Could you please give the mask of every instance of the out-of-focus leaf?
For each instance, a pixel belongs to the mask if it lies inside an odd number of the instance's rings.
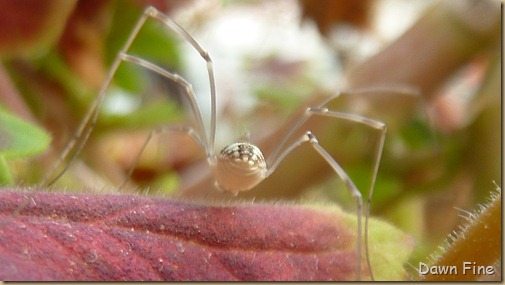
[[[343,1],[321,0],[316,1],[312,0],[305,0],[300,1],[303,9],[303,17],[311,19],[315,21],[321,34],[328,34],[333,26],[337,24],[348,24],[361,27],[368,25],[371,3],[367,0],[351,0]]]
[[[413,118],[410,122],[407,127],[403,128],[401,132],[406,144],[414,150],[419,149],[423,147],[429,147],[436,143],[433,133],[434,133],[434,130],[431,130],[430,127],[426,121],[420,118]]]
[[[125,127],[147,127],[163,123],[173,122],[181,118],[182,116],[180,109],[177,104],[169,101],[162,101],[160,102],[153,102],[147,106],[145,106],[134,112],[124,115],[103,115],[100,120],[101,124],[110,124]]]
[[[300,104],[303,98],[298,94],[303,92],[307,93],[310,91],[302,89],[308,85],[306,84],[303,86],[294,86],[292,90],[285,88],[280,87],[277,85],[264,85],[260,86],[255,90],[255,94],[259,99],[272,102],[271,106],[276,106],[279,111],[288,112],[293,112]]]
[[[152,185],[151,189],[161,189],[157,191],[168,194],[172,194],[175,193],[179,186],[180,185],[179,176],[173,172],[169,172],[165,174],[156,179]]]
[[[10,185],[14,182],[6,160],[7,158],[24,157],[36,155],[44,151],[49,145],[51,138],[45,131],[36,126],[22,120],[0,109],[0,185]]]
[[[64,32],[59,43],[59,49],[70,69],[88,86],[97,89],[104,80],[107,68],[104,64],[104,51],[105,39],[110,25],[111,13],[111,1],[103,0],[97,1],[78,1],[76,6],[73,12],[70,16]]]
[[[51,46],[59,37],[66,23],[66,21],[76,2],[72,0],[51,0],[47,1],[29,0],[21,1],[0,1],[0,57],[17,56],[27,56],[38,52]]]
[[[177,45],[176,36],[170,30],[154,20],[150,19],[144,25],[133,42],[128,53],[141,57],[163,67],[171,69],[178,69],[181,64],[181,59]],[[123,47],[134,26],[140,17],[142,10],[137,6],[126,3],[121,5],[121,9],[118,9],[113,19],[110,33],[108,37],[106,47],[107,62],[111,63],[119,52]],[[123,64],[118,70],[115,77],[115,83],[130,92],[137,93],[141,90],[143,85],[141,72],[135,68],[130,64]]]
[[[354,280],[356,260],[355,252],[356,224],[354,215],[346,214],[334,207],[255,204],[229,204],[225,206],[196,204],[179,201],[120,195],[75,195],[48,193],[36,193],[16,216],[11,216],[17,206],[28,198],[29,193],[1,191],[0,196],[0,279],[5,280]],[[372,262],[377,269],[387,267],[387,273],[375,271],[377,279],[384,279],[389,273],[388,279],[399,279],[404,277],[402,266],[412,247],[411,239],[383,222],[372,221],[370,225],[371,233],[375,236],[370,240],[381,242],[371,246]],[[368,279],[366,264],[363,259],[363,278]]]
[[[12,185],[13,181],[12,175],[11,174],[7,163],[4,156],[2,155],[0,155],[0,185]]]
[[[89,98],[91,95],[96,96],[95,91],[85,84],[70,68],[65,62],[59,53],[54,52],[50,52],[44,57],[37,61],[36,63],[42,72],[50,76],[58,81],[65,90],[70,95],[69,99],[73,100],[75,98],[78,100],[85,100],[83,99],[91,100],[95,98]]]
[[[0,155],[1,155],[7,158],[12,157],[17,157],[30,156],[38,154],[45,150],[48,146],[50,141],[50,136],[38,127],[22,120],[1,110],[0,111]]]

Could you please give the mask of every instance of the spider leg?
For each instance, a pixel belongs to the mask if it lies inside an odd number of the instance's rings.
[[[380,98],[382,94],[411,98],[418,101],[429,124],[431,136],[436,146],[438,145],[433,122],[430,118],[428,104],[425,99],[417,89],[409,86],[402,86],[390,86],[384,87],[378,86],[361,88],[348,91],[342,91],[324,101],[317,108],[307,108],[303,114],[293,123],[284,137],[277,145],[271,155],[269,163],[271,166],[270,175],[278,165],[291,150],[296,143],[295,143],[283,152],[280,151],[287,146],[286,145],[290,137],[313,115],[322,115],[345,119],[366,125],[381,132],[381,136],[375,147],[375,157],[372,171],[372,178],[370,184],[365,215],[365,240],[366,256],[371,278],[374,279],[372,267],[370,263],[369,251],[368,228],[368,224],[371,206],[371,201],[374,187],[380,163],[385,140],[386,128],[385,124],[379,121],[368,118],[364,116],[330,111],[326,107],[331,101],[343,95],[356,96],[354,95],[377,96],[372,98]]]
[[[206,145],[198,135],[191,127],[183,126],[162,126],[150,131],[147,137],[128,170],[127,174],[121,184],[117,188],[117,192],[120,192],[121,190],[126,184],[128,180],[132,175],[136,165],[145,149],[152,138],[154,134],[159,134],[169,132],[178,132],[183,133],[188,135],[201,147],[204,152],[206,151]]]
[[[117,70],[122,60],[119,56],[117,56],[111,66],[104,82],[98,94],[97,98],[93,103],[82,121],[73,137],[70,140],[57,161],[38,184],[38,186],[50,186],[59,179],[68,168],[78,154],[82,149],[88,138],[96,122],[98,115],[98,111],[103,103],[106,94],[106,90],[108,89]],[[145,13],[138,21],[121,51],[121,52],[125,52],[129,49],[140,30],[147,20],[147,14]],[[67,163],[63,168],[56,176],[52,178],[53,175],[69,156],[70,155],[69,161]],[[72,155],[70,154],[74,151]]]
[[[44,176],[38,184],[36,188],[45,187],[49,187],[57,181],[66,171],[82,149],[87,141],[96,123],[98,115],[98,111],[103,103],[106,93],[119,66],[122,61],[121,57],[117,55],[110,68],[104,83],[103,83],[96,99],[93,103],[83,119],[77,130],[64,149],[56,162]],[[149,16],[148,11],[151,9],[147,9],[142,16],[137,22],[121,51],[124,54],[130,47]],[[29,202],[33,197],[37,191],[33,191],[27,198],[22,201],[14,211],[11,217],[17,216],[20,212]],[[56,175],[55,174],[60,167],[68,158],[68,161]]]
[[[361,263],[362,231],[362,197],[361,193],[347,174],[339,164],[319,143],[314,135],[309,131],[308,131],[288,147],[277,157],[277,159],[267,173],[267,177],[273,173],[283,159],[296,148],[304,143],[309,142],[314,149],[325,159],[339,177],[339,178],[343,180],[350,193],[355,200],[357,205],[357,235],[356,256],[357,260],[356,269],[356,280],[361,280]]]
[[[311,145],[327,162],[337,174],[344,182],[347,188],[352,196],[355,200],[357,205],[357,241],[356,256],[357,260],[356,271],[356,280],[360,281],[361,277],[361,253],[362,247],[361,243],[362,239],[362,222],[363,204],[361,192],[357,188],[353,182],[347,174],[339,164],[319,143],[316,137],[309,131],[306,135]]]
[[[82,149],[87,141],[97,121],[99,110],[103,103],[108,89],[120,65],[124,61],[128,61],[159,73],[164,76],[182,85],[185,89],[198,122],[198,127],[202,134],[203,139],[199,139],[199,144],[203,143],[206,154],[209,161],[214,160],[214,148],[216,121],[216,107],[214,74],[212,60],[206,51],[181,27],[153,7],[146,8],[134,27],[123,47],[112,63],[106,78],[101,87],[97,96],[84,117],[75,133],[69,141],[56,162],[44,176],[36,187],[49,187],[53,184],[65,173]],[[144,25],[149,18],[155,19],[193,46],[206,62],[210,85],[211,93],[211,126],[209,138],[207,137],[201,116],[201,112],[194,97],[191,85],[177,75],[169,73],[151,63],[128,55],[127,53]],[[12,217],[16,216],[28,203],[32,199],[36,192],[34,190],[24,201],[20,203],[11,216]]]
[[[200,109],[198,106],[197,100],[191,85],[184,79],[178,75],[170,72],[150,62],[135,56],[123,53],[120,53],[119,56],[125,61],[133,63],[155,72],[176,83],[183,87],[186,95],[190,102],[191,106],[191,110],[194,114],[198,123],[198,130],[201,136],[200,138],[204,146],[205,153],[208,157],[213,156],[213,150],[210,146],[205,134],[205,130],[201,113]]]
[[[213,66],[213,63],[207,51],[203,49],[193,37],[185,30],[166,15],[160,12],[153,7],[147,7],[144,13],[147,15],[160,22],[165,26],[188,42],[200,55],[206,62],[210,86],[211,113],[210,124],[210,130],[209,139],[206,138],[207,144],[207,156],[209,157],[213,155],[214,144],[215,142],[216,120],[216,90]],[[201,123],[203,126],[203,120]],[[204,133],[205,137],[206,133]]]
[[[380,131],[380,138],[376,145],[372,177],[368,193],[365,221],[365,239],[366,257],[371,279],[374,279],[369,255],[368,224],[372,195],[380,163],[386,135],[386,125],[382,122],[359,115],[339,112],[331,111],[324,107],[306,108],[304,115],[294,127],[289,131],[283,141],[283,145],[288,139],[288,137],[292,135],[310,116],[315,115],[326,116],[346,120],[364,125]],[[329,153],[322,148],[315,137],[311,132],[307,132],[306,134],[287,147],[282,152],[278,151],[272,162],[270,167],[266,175],[267,177],[273,173],[279,165],[282,160],[297,147],[303,143],[309,141],[312,145],[331,166],[338,175],[344,182],[353,197],[356,201],[358,210],[358,243],[357,254],[361,259],[361,224],[362,202],[361,194],[352,181],[345,172]],[[360,269],[356,274],[360,274]]]
[[[371,279],[374,280],[373,272],[370,259],[369,252],[368,225],[370,213],[371,203],[374,188],[383,151],[387,129],[385,124],[379,121],[355,114],[350,114],[338,112],[330,111],[326,108],[310,108],[306,111],[311,114],[334,117],[335,118],[339,118],[368,126],[372,128],[380,131],[380,137],[375,149],[375,157],[373,165],[372,179],[371,180],[368,193],[365,220],[365,243],[366,253],[365,251],[368,266]]]
[[[148,7],[137,22],[125,44],[112,64],[97,97],[84,117],[75,134],[70,140],[57,161],[37,185],[49,187],[60,178],[80,152],[87,141],[96,123],[98,112],[104,101],[108,89],[116,72],[123,61],[129,61],[159,73],[164,76],[175,81],[183,86],[186,90],[198,123],[201,133],[206,146],[206,153],[208,157],[213,156],[213,152],[215,137],[215,117],[216,111],[215,88],[214,74],[211,60],[207,52],[201,48],[199,44],[181,27],[171,20],[165,15],[152,7]],[[211,127],[209,139],[207,136],[204,128],[200,110],[197,106],[192,89],[190,84],[178,76],[170,73],[146,61],[127,55],[127,53],[148,18],[152,18],[160,22],[166,27],[187,41],[197,50],[207,63],[207,67],[211,89]],[[55,175],[58,169],[68,158],[68,161],[62,169]]]
[[[330,97],[319,104],[319,108],[323,108],[330,102],[341,96],[346,95],[367,95],[380,96],[380,94],[393,94],[408,97],[421,98],[423,106],[425,104],[424,97],[422,97],[417,89],[407,86],[383,87],[377,86],[372,87],[368,87],[350,90],[343,91],[339,91],[336,95]],[[311,114],[307,109],[305,113],[293,124],[281,142],[280,142],[272,153],[271,161],[276,160],[277,157],[282,149],[286,144],[289,138],[293,135],[295,131],[299,129],[303,123],[304,123],[310,118]]]

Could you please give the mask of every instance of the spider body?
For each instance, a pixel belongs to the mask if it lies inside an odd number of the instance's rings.
[[[220,153],[218,157],[211,159],[211,165],[215,179],[217,188],[223,191],[227,191],[231,192],[235,195],[242,191],[247,191],[253,188],[267,177],[267,167],[264,156],[258,147],[248,142],[243,141],[239,141],[226,146]]]

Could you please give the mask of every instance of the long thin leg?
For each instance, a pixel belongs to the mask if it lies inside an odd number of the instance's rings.
[[[408,87],[396,86],[398,87],[374,87],[355,89],[356,90],[342,91],[339,92],[335,95],[330,97],[321,103],[318,107],[321,108],[325,107],[328,103],[345,94],[354,95],[364,94],[369,95],[380,96],[381,93],[393,94],[397,94],[401,96],[416,97],[422,98],[419,93],[417,89],[412,88]],[[289,139],[294,133],[304,123],[310,118],[311,114],[306,111],[291,127],[281,142],[277,146],[272,153],[271,161],[275,161],[280,152],[285,146]]]
[[[376,145],[372,176],[371,182],[369,186],[369,196],[368,194],[365,222],[365,239],[366,257],[368,266],[372,280],[374,279],[369,255],[368,230],[368,224],[371,199],[373,194],[373,190],[376,180],[384,145],[386,133],[386,125],[382,122],[358,115],[339,112],[331,111],[324,107],[317,108],[307,108],[303,118],[300,121],[301,123],[294,125],[299,128],[303,122],[305,122],[310,116],[315,115],[325,116],[342,119],[364,125],[380,131],[380,137],[378,142]],[[282,160],[294,149],[299,145],[304,142],[303,138],[296,141],[282,152],[280,152],[274,159],[267,173],[267,177],[274,172]],[[286,136],[291,136],[296,129],[292,129]],[[286,137],[283,141],[287,141]]]
[[[82,121],[75,134],[71,139],[63,151],[58,160],[39,183],[39,186],[50,186],[61,177],[78,154],[86,142],[93,128],[98,115],[98,111],[103,103],[106,93],[119,66],[122,60],[119,56],[117,56],[111,66],[108,75],[101,88],[96,99],[93,103]],[[124,53],[129,49],[140,30],[147,20],[147,15],[145,12],[142,17],[138,21],[121,51]],[[66,165],[55,177],[50,180],[53,175],[60,166],[67,158],[78,142],[79,142],[73,154]]]
[[[161,126],[163,127],[156,128],[150,131],[149,134],[135,158],[132,164],[129,168],[127,174],[125,178],[122,182],[117,188],[118,192],[124,187],[128,180],[131,176],[139,159],[147,146],[149,142],[152,138],[154,134],[157,134],[169,132],[180,132],[188,135],[195,140],[205,153],[206,149],[206,145],[198,135],[192,128],[184,126],[171,126],[165,127]]]
[[[75,134],[66,146],[58,160],[39,183],[39,186],[50,186],[61,177],[81,150],[89,137],[98,117],[98,111],[103,103],[107,91],[117,70],[135,39],[149,17],[157,20],[172,31],[186,40],[197,50],[207,63],[207,67],[211,89],[211,125],[210,136],[208,139],[203,127],[203,121],[200,115],[196,115],[199,126],[203,133],[204,140],[207,146],[206,153],[208,157],[213,155],[213,151],[215,138],[215,120],[216,112],[215,83],[212,62],[207,52],[181,27],[171,20],[165,15],[152,7],[148,7],[136,24],[125,44],[112,64],[106,79],[103,84],[96,99],[82,121]],[[190,99],[194,113],[200,114],[200,111],[193,98]],[[52,178],[57,169],[64,163],[68,157],[69,160],[63,169],[57,175]],[[186,89],[187,85],[182,84]]]
[[[338,163],[318,142],[316,137],[309,131],[293,143],[282,152],[267,173],[267,177],[273,173],[281,161],[296,148],[306,142],[310,142],[312,146],[327,162],[339,177],[345,184],[352,197],[355,199],[357,206],[357,231],[356,254],[357,261],[355,274],[357,280],[361,280],[361,268],[362,256],[361,252],[362,242],[362,207],[363,203],[362,199],[362,195],[348,175]]]
[[[200,115],[196,115],[199,127],[202,131],[203,141],[206,147],[206,154],[209,160],[213,160],[214,154],[216,104],[215,93],[215,83],[212,62],[207,52],[182,28],[168,18],[168,17],[152,7],[148,7],[136,24],[125,44],[112,64],[105,80],[99,92],[97,97],[84,117],[75,134],[71,139],[54,165],[50,169],[38,184],[38,187],[49,187],[57,181],[69,167],[85,145],[96,123],[98,116],[99,110],[103,103],[108,89],[116,72],[123,61],[128,58],[127,53],[137,36],[149,17],[157,20],[172,31],[186,40],[197,50],[207,63],[207,67],[211,90],[211,127],[209,139],[203,126],[203,121]],[[16,216],[28,203],[35,193],[35,191],[15,209],[12,216]],[[192,105],[193,113],[200,114],[200,110],[197,106],[191,92],[187,92]],[[55,175],[56,172],[67,159],[68,160],[64,167]],[[147,68],[155,65],[149,64],[145,65],[138,64]],[[188,91],[188,84],[182,84]],[[169,78],[173,78],[165,73],[164,75]],[[180,84],[182,80],[174,80]],[[130,61],[134,63],[135,59]]]
[[[186,95],[190,102],[191,106],[191,110],[194,114],[198,123],[198,130],[201,136],[199,137],[202,142],[204,146],[204,150],[207,156],[213,156],[213,149],[209,149],[209,143],[206,137],[205,130],[201,113],[200,109],[198,106],[197,100],[191,85],[184,79],[178,75],[170,72],[150,62],[137,57],[122,53],[118,55],[125,61],[133,63],[153,71],[178,84],[183,87]]]
[[[169,18],[169,17],[155,9],[154,7],[148,7],[145,12],[147,14],[153,18],[159,21],[163,24],[168,28],[180,36],[184,38],[187,42],[191,44],[206,62],[210,86],[211,113],[210,128],[210,132],[209,137],[210,138],[206,139],[208,147],[207,148],[207,157],[213,156],[214,142],[215,144],[216,121],[216,89],[214,73],[213,68],[213,63],[207,51],[205,51],[191,35],[176,23]],[[205,132],[205,136],[207,135]],[[212,151],[212,153],[208,151]]]
[[[347,120],[366,125],[380,131],[380,137],[375,150],[375,156],[372,173],[372,178],[369,187],[367,202],[365,221],[365,239],[366,257],[371,279],[374,280],[373,272],[370,259],[369,252],[368,226],[372,197],[374,188],[383,151],[387,128],[385,124],[379,121],[358,115],[342,113],[330,111],[325,108],[310,108],[309,113],[314,114],[339,118]]]
[[[318,142],[315,136],[311,132],[307,132],[307,136],[312,146],[328,163],[337,174],[344,182],[347,188],[352,196],[355,200],[357,205],[357,248],[356,247],[357,263],[355,275],[358,282],[361,278],[361,261],[362,233],[362,208],[363,204],[361,192],[357,188],[347,174],[337,162],[333,158]],[[371,268],[369,268],[370,274],[372,274]],[[368,252],[368,248],[366,248],[366,252]],[[371,277],[373,281],[373,277],[371,276]],[[368,259],[368,253],[367,256]]]
[[[281,141],[274,150],[269,162],[275,170],[278,164],[289,151],[281,155],[281,151],[285,146],[289,139],[313,114],[317,113],[320,115],[326,115],[335,117],[335,112],[330,112],[325,107],[328,103],[345,94],[352,95],[357,94],[378,96],[382,93],[399,95],[400,96],[420,98],[426,116],[429,120],[426,104],[424,98],[417,89],[406,86],[385,87],[376,86],[372,87],[357,89],[350,91],[343,91],[327,99],[320,104],[318,108],[308,108],[304,113],[292,126]],[[372,127],[378,129],[382,132],[380,139],[376,146],[375,153],[375,159],[373,167],[372,178],[369,190],[369,194],[367,200],[365,227],[365,245],[368,265],[370,269],[370,274],[373,281],[373,273],[369,258],[368,223],[370,213],[372,196],[378,170],[380,163],[385,137],[386,129],[383,123],[360,116],[356,116],[365,120],[358,120]],[[435,137],[433,131],[431,136]],[[351,119],[347,114],[347,119]],[[352,117],[357,115],[350,115]]]
[[[70,140],[55,164],[49,170],[38,184],[37,188],[50,186],[61,177],[68,168],[80,151],[86,142],[96,122],[98,115],[98,111],[103,103],[106,93],[106,91],[109,87],[122,60],[118,55],[115,59],[111,66],[108,74],[98,94],[97,98],[93,103],[79,126],[74,136]],[[138,21],[126,42],[121,52],[125,53],[129,49],[140,30],[145,23],[148,17],[147,9]],[[34,190],[24,201],[20,203],[11,216],[12,217],[17,216],[22,209],[26,206],[36,193]],[[74,149],[74,151],[67,163],[57,175],[53,177],[53,176],[56,171],[65,161],[69,156]]]

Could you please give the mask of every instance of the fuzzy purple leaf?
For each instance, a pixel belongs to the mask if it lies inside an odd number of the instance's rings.
[[[199,204],[156,198],[120,195],[100,195],[37,193],[17,216],[12,215],[18,205],[27,199],[29,193],[1,191],[0,196],[0,279],[5,280],[227,280],[351,280],[355,278],[356,258],[355,253],[356,231],[343,219],[339,219],[340,210],[329,207],[317,208],[313,207],[264,204],[243,204],[220,206]],[[363,266],[363,277],[367,278],[367,267]]]

